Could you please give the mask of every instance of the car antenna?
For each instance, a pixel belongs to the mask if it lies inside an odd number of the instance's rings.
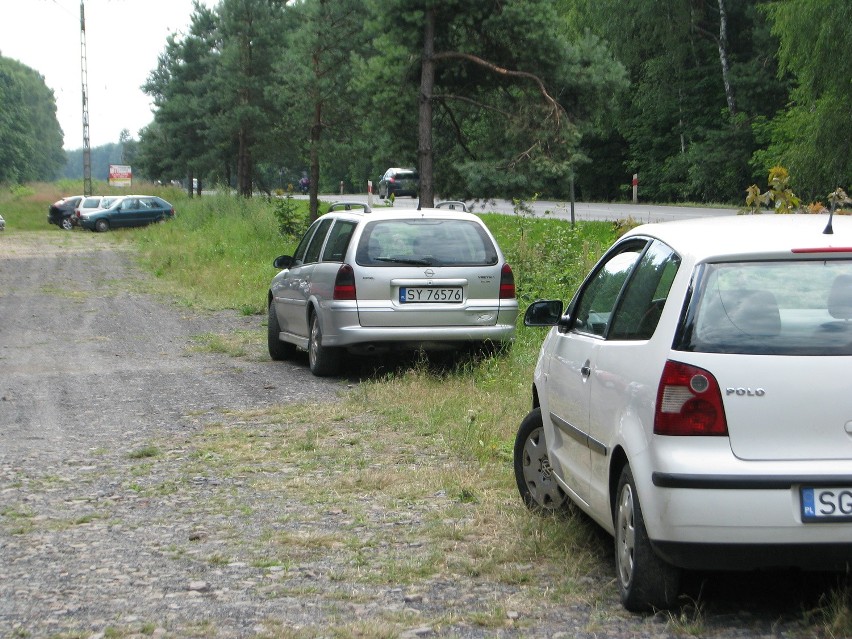
[[[827,224],[822,234],[833,234],[833,228],[832,224],[833,218],[833,214],[836,207],[836,203],[832,202],[829,219]]]

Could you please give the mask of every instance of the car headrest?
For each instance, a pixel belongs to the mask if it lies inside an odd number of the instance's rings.
[[[843,274],[837,276],[834,281],[830,290],[827,302],[827,308],[830,315],[836,319],[848,320],[852,319],[852,275]]]
[[[780,313],[777,301],[772,292],[759,290],[751,292],[740,301],[730,314],[731,320],[736,327],[747,335],[756,336],[774,336],[779,334],[781,329]]]

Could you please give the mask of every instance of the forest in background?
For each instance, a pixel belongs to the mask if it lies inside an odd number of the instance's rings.
[[[244,195],[286,188],[308,171],[316,191],[362,191],[389,166],[419,166],[430,188],[446,197],[569,197],[572,185],[581,201],[625,200],[636,172],[644,201],[742,202],[749,184],[765,185],[770,168],[780,165],[789,170],[790,185],[805,201],[825,199],[827,193],[850,183],[852,7],[846,0],[445,0],[223,0],[213,9],[196,4],[187,32],[170,36],[143,89],[157,106],[153,122],[133,137],[129,133],[107,149],[93,149],[93,175],[102,161],[132,163],[135,177],[228,184]],[[10,183],[72,175],[76,158],[66,162],[52,94],[36,71],[0,57],[0,182]]]

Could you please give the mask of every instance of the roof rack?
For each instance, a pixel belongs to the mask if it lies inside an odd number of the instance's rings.
[[[351,210],[354,208],[363,209],[367,213],[371,213],[372,209],[365,203],[353,201],[342,201],[331,204],[328,210],[330,212],[337,210]]]

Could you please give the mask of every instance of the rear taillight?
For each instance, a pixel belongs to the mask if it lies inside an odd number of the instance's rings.
[[[499,297],[501,299],[515,299],[516,293],[513,271],[508,263],[505,262],[501,270],[501,275]]]
[[[75,211],[75,216],[79,219],[81,217],[81,213],[79,209],[78,209],[76,210]]]
[[[333,293],[333,300],[356,300],[356,292],[354,274],[353,268],[348,264],[342,264],[339,269],[336,276]]]
[[[704,369],[669,360],[665,364],[657,394],[654,427],[654,433],[660,435],[683,436],[727,436],[728,432],[725,414],[719,385],[714,376]]]

